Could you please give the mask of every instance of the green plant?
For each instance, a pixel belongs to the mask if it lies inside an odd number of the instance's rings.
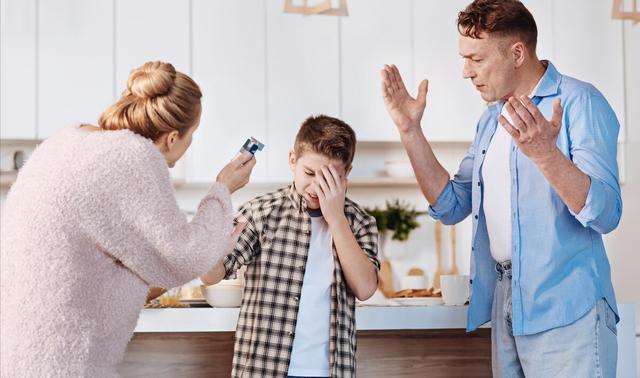
[[[416,211],[414,207],[405,202],[395,199],[390,201],[386,201],[386,208],[381,209],[377,207],[364,209],[376,219],[378,230],[382,234],[388,231],[393,231],[392,240],[405,241],[408,239],[410,232],[420,226],[416,219],[420,215],[427,214],[423,212]]]

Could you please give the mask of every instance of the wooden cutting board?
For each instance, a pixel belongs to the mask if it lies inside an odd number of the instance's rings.
[[[381,264],[380,270],[378,274],[378,287],[383,294],[386,298],[390,298],[395,292],[393,282],[393,275],[391,266],[391,262],[388,260],[383,260]]]
[[[448,274],[454,275],[458,275],[459,273],[459,269],[457,265],[456,246],[456,225],[451,225],[450,228],[451,253],[451,268]]]
[[[435,251],[437,260],[437,264],[436,269],[434,274],[433,285],[435,289],[440,289],[440,277],[443,273],[442,250],[442,224],[440,221],[436,221],[435,228]]]

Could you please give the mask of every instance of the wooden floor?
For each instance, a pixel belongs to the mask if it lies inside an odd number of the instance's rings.
[[[483,329],[467,335],[463,330],[362,331],[358,333],[357,376],[366,378],[421,377],[491,377],[491,360],[490,329]],[[135,334],[129,345],[124,361],[118,369],[123,377],[230,377],[234,335],[231,331],[217,333],[145,333]]]

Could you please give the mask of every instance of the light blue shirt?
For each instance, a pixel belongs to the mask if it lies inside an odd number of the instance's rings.
[[[562,126],[557,139],[558,147],[579,169],[590,177],[591,182],[585,206],[577,215],[569,209],[535,164],[523,154],[512,139],[509,166],[511,177],[511,194],[510,201],[512,229],[511,253],[513,274],[512,283],[512,322],[514,336],[533,334],[572,323],[588,312],[603,297],[614,311],[618,313],[610,273],[610,268],[601,235],[614,230],[619,222],[622,210],[616,155],[619,123],[614,112],[602,94],[592,85],[561,74],[547,61],[547,69],[532,99],[546,119],[551,119],[553,102],[559,97],[563,108]],[[471,289],[467,331],[471,331],[490,320],[493,294],[496,282],[495,261],[492,257],[483,208],[483,187],[482,166],[486,151],[498,124],[497,118],[504,103],[500,102],[490,106],[483,114],[477,125],[476,136],[453,179],[445,187],[434,206],[429,209],[432,217],[446,224],[457,224],[469,215],[473,217],[471,265]]]

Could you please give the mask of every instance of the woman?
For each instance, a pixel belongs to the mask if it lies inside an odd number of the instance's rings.
[[[232,207],[229,194],[247,183],[255,161],[244,154],[226,166],[201,202],[190,224],[177,206],[167,166],[172,167],[190,145],[193,133],[198,127],[201,110],[201,93],[196,83],[167,63],[149,62],[132,72],[122,97],[101,115],[98,127],[86,125],[64,129],[40,145],[23,168],[7,197],[1,219],[0,364],[2,377],[47,376],[79,376],[94,377],[117,376],[116,367],[122,358],[150,286],[173,287],[186,282],[209,270],[224,254],[232,238]]]

